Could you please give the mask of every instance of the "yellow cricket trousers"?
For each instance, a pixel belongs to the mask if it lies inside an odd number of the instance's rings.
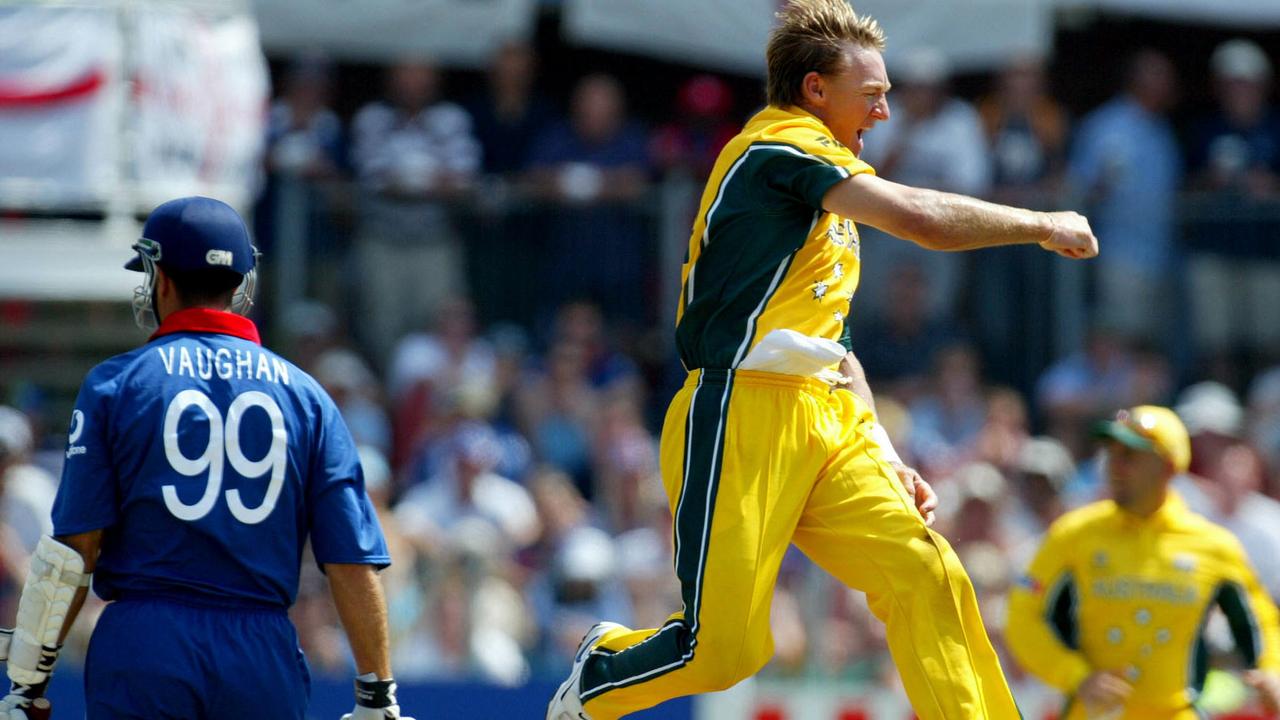
[[[757,672],[772,655],[770,608],[780,562],[791,543],[842,582],[866,593],[873,613],[887,625],[888,642],[913,707],[921,720],[1010,720],[1020,717],[983,626],[972,585],[947,541],[927,528],[879,448],[863,432],[873,416],[867,404],[848,390],[833,391],[815,379],[749,371],[695,370],[669,406],[661,441],[661,469],[675,522],[675,568],[682,587],[683,608],[658,629],[611,631],[595,648],[584,667],[579,693],[592,720],[610,720],[678,696],[724,689]]]
[[[1061,716],[1063,720],[1090,720],[1094,718],[1104,717],[1110,720],[1204,720],[1209,716],[1193,706],[1179,708],[1156,704],[1143,704],[1139,698],[1128,703],[1123,710],[1104,712],[1091,716],[1080,701],[1071,698]]]

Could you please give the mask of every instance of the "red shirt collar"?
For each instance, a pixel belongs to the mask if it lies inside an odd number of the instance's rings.
[[[182,332],[212,333],[229,335],[251,341],[261,346],[260,334],[251,319],[233,313],[203,308],[190,308],[173,312],[163,320],[160,326],[149,339],[153,340],[164,335]]]

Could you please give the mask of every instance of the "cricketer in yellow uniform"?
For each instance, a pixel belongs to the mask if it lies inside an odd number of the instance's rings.
[[[874,415],[864,399],[811,377],[740,369],[760,340],[776,329],[847,344],[846,318],[859,275],[859,237],[852,222],[822,210],[823,194],[851,174],[874,172],[803,109],[770,107],[755,115],[722,152],[707,185],[689,245],[677,325],[678,350],[690,377],[669,406],[661,441],[662,474],[675,520],[675,563],[685,607],[659,629],[606,632],[583,667],[579,694],[592,720],[615,718],[677,696],[726,688],[759,670],[771,656],[770,607],[780,560],[791,543],[847,585],[866,592],[872,611],[887,624],[888,642],[915,710],[922,720],[1019,717],[982,623],[971,583],[948,543],[928,528],[879,447],[867,434]]]
[[[1123,711],[1106,717],[1129,720],[1182,720],[1202,717],[1194,705],[1208,670],[1203,633],[1211,609],[1216,605],[1225,613],[1241,657],[1249,667],[1280,672],[1280,638],[1276,608],[1261,588],[1238,541],[1227,530],[1190,511],[1172,490],[1149,516],[1133,514],[1111,500],[1094,503],[1064,515],[1051,526],[1043,544],[1011,598],[1006,636],[1011,650],[1025,668],[1070,697],[1064,720],[1088,717],[1086,710],[1074,695],[1086,677],[1099,670],[1113,671],[1133,687]],[[1158,448],[1163,438],[1175,472],[1184,470],[1190,454],[1185,431],[1170,410],[1143,406],[1100,428],[1100,433],[1134,447]]]

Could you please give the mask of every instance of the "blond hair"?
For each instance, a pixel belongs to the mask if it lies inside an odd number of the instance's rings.
[[[885,45],[884,33],[877,21],[867,16],[856,14],[846,0],[790,0],[776,15],[780,22],[770,34],[766,51],[767,73],[767,97],[770,105],[781,107],[799,105],[802,98],[802,81],[806,74],[813,71],[825,74],[838,71],[848,43],[883,52]]]

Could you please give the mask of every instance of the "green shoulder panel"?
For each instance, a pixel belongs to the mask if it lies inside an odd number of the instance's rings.
[[[686,368],[730,368],[743,342],[750,343],[753,320],[762,311],[780,273],[784,276],[791,258],[804,243],[814,223],[817,209],[809,200],[820,198],[832,184],[847,176],[847,171],[789,145],[777,143],[756,143],[748,147],[728,171],[706,213],[705,243],[692,270],[693,283],[686,283],[683,314],[677,329],[677,346]]]

